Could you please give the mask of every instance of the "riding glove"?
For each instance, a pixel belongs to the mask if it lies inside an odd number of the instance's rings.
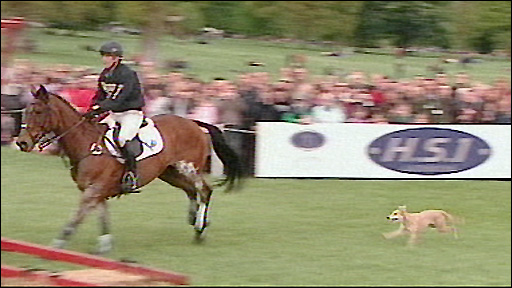
[[[104,110],[98,105],[93,105],[95,106],[92,106],[90,111],[86,112],[83,116],[87,119],[93,119],[98,115],[99,115],[106,111]]]

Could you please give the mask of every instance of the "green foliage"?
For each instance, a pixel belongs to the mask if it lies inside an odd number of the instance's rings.
[[[440,1],[375,1],[365,3],[361,12],[361,20],[360,24],[357,28],[357,36],[361,39],[357,39],[357,43],[360,45],[374,42],[379,39],[391,39],[395,46],[404,47],[431,42],[435,37],[440,38],[447,34],[442,25],[443,17],[439,11],[447,5]],[[447,42],[442,45],[447,47]]]
[[[210,208],[211,224],[207,230],[207,239],[201,246],[193,243],[193,229],[186,221],[188,202],[184,192],[157,180],[142,189],[142,193],[109,200],[115,249],[107,257],[117,260],[124,258],[152,267],[180,272],[189,275],[193,286],[463,286],[510,286],[511,282],[511,206],[510,181],[452,181],[448,180],[376,181],[324,179],[250,179],[242,192],[227,194],[214,192]],[[51,242],[78,206],[80,194],[59,157],[23,153],[6,147],[1,147],[1,212],[2,236],[47,245]],[[400,205],[406,205],[411,212],[427,209],[443,209],[465,219],[465,224],[459,226],[459,239],[428,230],[421,245],[413,249],[405,248],[407,237],[385,240],[380,234],[398,229],[395,224],[388,223],[385,217]],[[87,253],[94,249],[99,232],[96,213],[92,213],[84,222],[67,247],[74,251]],[[86,269],[82,266],[60,264],[35,258],[19,258],[12,253],[2,252],[2,264],[46,269],[53,271]]]
[[[196,34],[199,28],[209,26],[235,33],[251,36],[262,36],[283,37],[317,41],[326,40],[338,41],[346,45],[356,45],[360,47],[375,47],[384,42],[400,46],[423,45],[482,50],[510,49],[511,14],[510,1],[84,1],[1,1],[2,17],[13,16],[24,16],[31,20],[41,21],[63,29],[87,30],[98,29],[108,22],[119,21],[126,25],[133,26],[150,34],[148,38],[158,38],[166,31],[182,35]],[[183,21],[168,29],[163,29],[167,16],[185,16]]]
[[[482,54],[488,54],[492,52],[493,51],[496,44],[493,38],[493,35],[487,32],[488,33],[484,33],[480,34],[474,38],[473,38],[471,43],[473,48],[477,51]]]
[[[360,21],[358,21],[354,34],[354,42],[357,47],[376,47],[378,42],[379,36],[385,32],[385,23],[384,18],[380,17],[381,11],[383,11],[387,1],[365,1],[361,9],[359,16]]]
[[[497,49],[507,49],[510,53],[511,31],[511,1],[455,1],[451,7],[457,17],[452,17],[452,21],[454,29],[452,37],[459,47],[466,47],[480,51],[491,51]]]
[[[175,7],[171,10],[170,14],[174,16],[184,16],[183,20],[176,23],[172,25],[174,25],[171,29],[171,34],[176,35],[192,35],[197,34],[201,27],[205,27],[205,21],[204,16],[201,10],[200,6],[196,5],[193,1],[177,1]]]
[[[205,1],[206,3],[200,7],[205,19],[206,26],[213,27],[218,28],[216,29],[230,30],[238,24],[237,21],[240,20],[236,18],[235,15],[242,5],[240,1]]]

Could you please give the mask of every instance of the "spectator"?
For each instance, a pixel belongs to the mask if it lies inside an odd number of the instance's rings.
[[[462,108],[459,113],[459,114],[456,118],[456,119],[455,123],[462,123],[464,124],[477,123],[478,116],[478,112],[476,110],[469,108]]]
[[[4,114],[5,109],[2,105],[1,110],[2,111],[1,118],[1,145],[4,146],[9,145],[12,143],[14,134],[15,124],[14,118],[10,115],[8,114]]]
[[[414,117],[413,123],[416,124],[427,124],[432,123],[430,119],[430,115],[428,112],[425,112],[417,114]]]
[[[369,119],[370,124],[371,123],[380,124],[387,124],[389,123],[388,120],[383,113],[377,112],[376,112],[372,114],[371,115]]]
[[[244,154],[243,149],[244,134],[243,127],[244,113],[247,109],[247,105],[241,98],[235,85],[229,81],[225,80],[217,80],[217,89],[218,97],[217,102],[219,123],[223,125],[227,143],[231,146],[240,157]]]
[[[390,111],[388,118],[390,119],[389,123],[397,123],[399,124],[412,123],[414,119],[413,111],[413,107],[410,103],[402,102],[401,103],[397,103]]]
[[[234,129],[253,130],[257,121],[287,121],[301,123],[335,121],[336,109],[341,108],[345,115],[345,122],[398,123],[426,122],[427,117],[431,123],[510,123],[510,81],[505,78],[498,79],[491,85],[472,82],[467,74],[463,72],[455,75],[454,84],[450,86],[448,74],[438,73],[431,79],[418,75],[410,80],[394,80],[385,75],[374,74],[368,76],[360,70],[352,72],[342,81],[336,76],[312,76],[305,67],[284,67],[280,69],[277,82],[271,84],[269,72],[261,72],[240,74],[236,84],[224,79],[216,79],[210,83],[203,83],[195,78],[174,71],[162,77],[152,62],[142,62],[144,95],[148,104],[146,108],[148,115],[170,113],[185,117],[204,115],[205,110],[217,109],[218,123]],[[76,69],[68,65],[59,65],[55,68],[40,69],[27,60],[18,60],[12,69],[2,71],[2,103],[5,108],[14,102],[19,102],[16,107],[23,108],[33,100],[30,90],[30,85],[45,84],[49,90],[66,98],[81,111],[88,105],[89,96],[83,96],[90,87],[84,76],[87,72],[86,68]],[[20,119],[15,120],[15,128],[19,128]],[[408,106],[412,106],[412,112],[407,112]],[[206,109],[206,105],[216,107]],[[19,118],[21,115],[9,114]]]
[[[172,84],[168,86],[167,90],[165,92],[167,97],[169,97],[172,101],[171,110],[170,112],[175,115],[183,117],[187,117],[195,106],[196,101],[193,97],[194,93],[194,86],[189,79],[185,79],[183,78]]]
[[[347,116],[344,110],[343,104],[336,99],[333,94],[329,93],[321,93],[316,99],[316,105],[311,108],[311,120],[315,123],[341,123],[346,121]]]
[[[197,120],[211,124],[219,124],[219,117],[218,108],[212,97],[207,94],[205,95],[197,95],[196,101],[196,105],[192,109],[190,113],[187,117],[188,118]],[[205,87],[205,90],[210,89],[207,87]]]
[[[91,105],[92,101],[96,91],[96,83],[97,75],[92,75],[79,79],[77,79],[64,86],[60,93],[60,95],[69,101],[71,105],[73,105],[80,113],[84,114],[88,109]]]
[[[461,72],[456,75],[455,83],[453,87],[456,89],[463,88],[470,88],[471,86],[469,75],[468,76],[465,72]]]
[[[503,99],[498,102],[497,103],[497,110],[495,118],[495,123],[506,124],[511,124],[511,108],[510,101],[507,101],[507,99]]]
[[[351,117],[345,122],[352,123],[374,123],[372,122],[376,120],[374,119],[372,120],[370,116],[370,112],[369,108],[364,106],[361,104],[357,104],[356,106],[355,104],[355,109]]]
[[[226,127],[237,129],[242,129],[243,114],[247,107],[246,103],[242,100],[240,96],[237,92],[237,89],[235,85],[229,81],[225,80],[218,80],[216,85],[217,103],[219,115],[219,123],[221,123]]]
[[[460,88],[456,90],[455,104],[455,108],[459,111],[465,110],[464,114],[470,110],[477,112],[481,111],[483,106],[483,101],[480,94],[476,91],[471,88]]]
[[[172,101],[171,97],[162,90],[155,87],[145,90],[146,101],[147,103],[145,107],[145,112],[148,117],[164,114],[171,114],[172,110]]]
[[[282,115],[282,120],[286,122],[292,123],[305,124],[311,124],[313,121],[311,117],[311,113],[312,113],[311,109],[312,107],[308,99],[304,98],[298,98],[294,99],[291,105],[290,110]]]
[[[496,123],[497,109],[497,104],[493,102],[488,102],[484,103],[483,108],[481,112],[479,122],[482,123],[487,123],[489,124]]]
[[[366,82],[366,76],[364,72],[360,71],[355,71],[348,76],[349,82],[349,87],[353,89],[367,89],[370,87],[369,86]]]

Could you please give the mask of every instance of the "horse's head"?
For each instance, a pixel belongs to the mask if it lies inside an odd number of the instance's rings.
[[[50,100],[49,93],[43,85],[40,85],[39,90],[32,89],[32,93],[35,99],[34,102],[27,107],[24,113],[24,119],[21,131],[16,141],[16,145],[20,148],[21,151],[28,152],[32,151],[36,144],[38,144],[45,135],[52,131],[55,122],[50,104]]]

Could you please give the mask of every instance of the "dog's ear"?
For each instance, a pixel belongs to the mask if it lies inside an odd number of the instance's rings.
[[[406,206],[404,205],[400,206],[399,205],[398,210],[401,212],[405,212],[406,210]]]

